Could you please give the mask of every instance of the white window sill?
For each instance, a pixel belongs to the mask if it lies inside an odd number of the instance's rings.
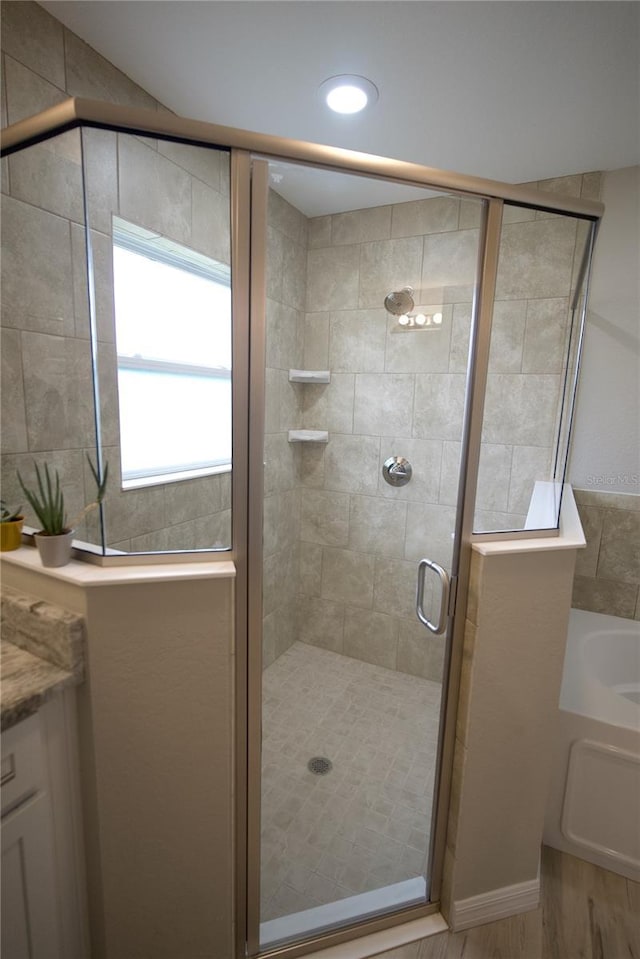
[[[209,476],[225,473],[230,473],[232,468],[230,463],[221,466],[205,467],[199,469],[179,471],[151,476],[122,480],[122,490],[137,489],[169,484]]]

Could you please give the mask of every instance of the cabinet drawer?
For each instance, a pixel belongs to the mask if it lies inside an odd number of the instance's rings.
[[[46,780],[46,767],[42,741],[39,716],[36,714],[22,721],[2,734],[1,785],[0,793],[2,815],[8,812],[25,799],[44,787]]]

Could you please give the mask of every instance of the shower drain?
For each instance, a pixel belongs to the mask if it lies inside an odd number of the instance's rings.
[[[307,767],[312,774],[317,775],[325,775],[331,771],[332,767],[332,762],[328,759],[324,757],[313,757],[308,762]]]

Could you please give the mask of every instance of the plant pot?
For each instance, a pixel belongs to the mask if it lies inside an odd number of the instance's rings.
[[[58,567],[66,565],[71,560],[71,554],[74,531],[72,530],[58,535],[48,535],[40,532],[35,534],[35,539],[39,552],[42,565],[46,567]]]
[[[19,548],[22,541],[22,531],[24,520],[23,516],[9,522],[0,523],[0,551],[11,551]]]

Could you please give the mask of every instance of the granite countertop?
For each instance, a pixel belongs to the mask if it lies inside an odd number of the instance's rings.
[[[7,587],[3,587],[1,600],[3,637],[0,646],[1,673],[0,694],[0,725],[2,730],[7,729],[38,710],[49,697],[61,688],[82,683],[84,675],[85,624],[82,616]]]
[[[9,641],[3,640],[0,644],[0,666],[2,677],[0,691],[0,726],[3,731],[30,715],[36,712],[51,694],[66,686],[77,684],[78,680],[77,675],[61,668],[15,645]]]

